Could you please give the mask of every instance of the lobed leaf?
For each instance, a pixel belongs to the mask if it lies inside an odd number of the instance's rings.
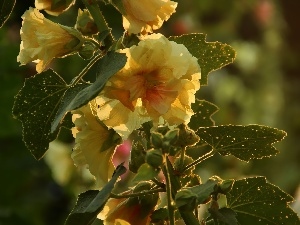
[[[293,201],[293,198],[289,195],[276,186],[267,182],[265,177],[254,177],[235,181],[231,191],[226,194],[227,202],[228,207],[235,211],[238,222],[243,225],[265,225],[269,224],[276,225],[296,225],[300,224],[299,218],[297,215],[288,205],[289,202]]]
[[[177,36],[169,37],[169,41],[175,41],[176,43],[185,45],[185,46],[193,56],[197,58],[201,69],[201,76],[200,85],[207,85],[208,79],[208,74],[212,71],[219,69],[233,62],[236,56],[235,50],[229,45],[218,42],[205,42],[206,36],[207,35],[199,33],[193,34],[186,34],[181,36]]]
[[[121,164],[116,169],[113,175],[111,180],[100,190],[89,190],[85,192],[80,194],[78,198],[75,206],[72,211],[69,215],[64,225],[89,225],[93,223],[97,216],[102,210],[104,206],[108,200],[110,195],[119,176],[120,176],[126,172],[126,168]]]
[[[246,126],[234,125],[225,125],[227,126],[203,127],[199,128],[196,133],[200,136],[201,140],[212,146],[213,149],[219,153],[224,156],[233,155],[241,160],[246,161],[253,159],[259,159],[276,155],[279,151],[272,145],[275,143],[282,140],[286,136],[286,132],[278,129],[260,125],[250,125]]]
[[[67,85],[63,79],[56,73],[50,69],[25,80],[24,86],[15,97],[15,100],[13,108],[13,116],[22,122],[23,132],[23,140],[26,146],[31,152],[36,159],[42,158],[49,146],[49,142],[53,141],[56,137],[58,133],[58,129],[51,133],[50,134],[51,123],[53,120],[57,111],[59,103],[67,89]]]
[[[195,102],[192,106],[192,108],[195,114],[191,117],[191,119],[189,123],[189,127],[194,130],[196,130],[200,127],[205,127],[214,126],[215,124],[214,120],[211,118],[213,114],[214,114],[220,109],[215,105],[205,100],[202,100],[196,99],[196,104]]]
[[[78,108],[86,104],[91,100],[95,98],[101,91],[104,87],[109,78],[119,71],[119,70],[123,68],[127,60],[126,55],[122,53],[110,52],[100,60],[98,75],[96,80],[93,84],[89,85],[81,86],[83,88],[72,87],[68,90],[62,100],[59,108],[51,126],[51,132],[55,132],[63,119],[67,112]]]
[[[11,13],[13,10],[14,6],[16,2],[16,0],[1,0],[0,3],[0,28],[2,27],[9,17]]]

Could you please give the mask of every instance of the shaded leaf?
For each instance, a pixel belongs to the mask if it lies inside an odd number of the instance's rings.
[[[175,41],[176,43],[185,45],[191,54],[198,59],[198,62],[201,68],[201,79],[200,81],[201,85],[207,85],[207,81],[208,81],[207,77],[210,72],[219,69],[224,66],[232,63],[236,56],[236,53],[233,48],[229,45],[218,42],[205,42],[206,36],[207,35],[199,33],[194,34],[187,34],[180,36],[174,36],[169,38],[170,41]]]
[[[227,125],[225,126],[217,126],[213,127],[199,128],[196,133],[200,136],[201,140],[213,147],[215,151],[219,152],[223,156],[233,155],[238,158],[244,161],[248,161],[251,159],[260,159],[264,157],[269,157],[277,154],[278,150],[272,145],[275,143],[282,140],[286,135],[286,132],[278,129],[260,125],[250,125],[246,126],[234,125]]]
[[[96,190],[89,190],[85,192],[80,194],[78,198],[75,206],[65,222],[65,225],[89,225],[93,223],[97,216],[101,211],[108,200],[111,192],[112,191],[117,180],[119,176],[120,176],[126,172],[126,168],[121,164],[116,169],[111,179],[100,191]]]
[[[16,2],[16,0],[1,0],[0,5],[0,28],[1,28],[9,17],[11,13],[13,10],[14,6]]]
[[[188,188],[184,188],[190,190],[197,195],[197,198],[198,204],[201,204],[206,201],[215,190],[216,187],[218,183],[218,181],[210,179],[206,182],[206,183],[195,186]]]
[[[58,133],[58,128],[52,134],[50,133],[51,123],[53,120],[58,108],[58,104],[67,89],[67,86],[64,80],[56,73],[50,69],[25,80],[24,86],[15,97],[15,102],[13,108],[13,116],[22,122],[23,130],[23,139],[27,148],[29,149],[36,159],[41,159],[48,148],[49,143],[55,139]]]
[[[199,127],[205,127],[214,126],[215,124],[214,120],[211,118],[213,114],[215,114],[219,109],[217,106],[207,101],[197,99],[195,103],[192,106],[192,108],[195,114],[192,116],[190,121],[189,124],[188,124],[190,128],[196,131]]]
[[[187,212],[179,211],[181,216],[184,221],[186,225],[200,225],[200,223],[198,219],[193,212]]]
[[[276,225],[299,225],[300,223],[299,217],[297,215],[288,205],[289,202],[293,201],[293,198],[289,195],[276,186],[267,182],[265,177],[254,177],[235,181],[231,191],[228,193],[226,195],[228,207],[229,207],[236,212],[238,222],[243,225],[254,225],[252,224],[261,225],[273,224]]]
[[[109,78],[123,68],[127,60],[126,55],[122,53],[110,52],[100,60],[99,69],[96,81],[92,84],[79,91],[74,89],[75,88],[70,88],[66,93],[62,101],[58,111],[53,122],[51,126],[51,132],[55,132],[66,113],[70,111],[78,108],[86,104],[91,100],[95,98],[101,91],[104,87]]]
[[[219,220],[220,222],[219,224],[233,225],[237,225],[241,224],[237,221],[236,214],[232,209],[228,208],[223,208],[216,210],[208,209],[210,213],[214,218]],[[206,225],[215,224],[213,220],[209,220]]]

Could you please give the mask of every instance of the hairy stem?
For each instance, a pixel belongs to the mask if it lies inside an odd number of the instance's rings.
[[[172,189],[171,185],[170,176],[169,170],[167,164],[165,164],[162,169],[164,176],[165,176],[166,184],[167,200],[168,204],[169,222],[170,225],[175,225],[175,218],[173,202],[172,193]]]

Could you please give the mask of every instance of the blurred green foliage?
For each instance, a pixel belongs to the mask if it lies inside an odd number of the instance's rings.
[[[300,44],[299,15],[300,2],[292,0],[252,0],[244,1],[226,0],[192,0],[188,1],[178,0],[179,5],[175,14],[165,24],[160,31],[167,36],[195,32],[207,33],[207,41],[220,41],[233,46],[237,52],[237,59],[233,64],[213,73],[209,77],[208,86],[202,87],[198,93],[198,98],[207,100],[217,105],[221,109],[213,116],[217,125],[224,124],[262,124],[285,130],[288,134],[287,138],[276,147],[282,152],[275,157],[259,160],[255,160],[247,164],[231,157],[214,157],[198,167],[199,173],[204,180],[216,173],[224,179],[239,178],[244,175],[265,175],[269,181],[277,185],[293,196],[300,183],[299,173],[300,169],[300,146],[298,142],[300,135],[300,105],[299,101],[300,93]],[[15,95],[22,86],[25,78],[35,74],[35,68],[33,64],[20,67],[16,61],[19,49],[20,39],[19,32],[21,25],[21,16],[30,6],[34,7],[34,1],[17,1],[15,8],[9,20],[0,30],[0,98],[1,102],[0,115],[0,174],[1,178],[0,195],[0,225],[26,224],[32,225],[62,224],[74,204],[75,197],[79,192],[92,185],[90,178],[85,178],[84,171],[80,171],[82,175],[76,177],[73,172],[76,168],[69,165],[68,170],[72,170],[63,181],[57,179],[55,172],[58,168],[53,168],[54,162],[60,165],[66,160],[70,163],[66,157],[70,155],[72,140],[69,132],[65,132],[59,137],[70,147],[60,150],[68,155],[63,159],[53,157],[52,162],[43,160],[36,161],[23,144],[21,134],[21,124],[12,118],[11,111]],[[76,76],[87,62],[76,55],[54,61],[52,68],[69,80]],[[121,16],[108,17],[115,11],[112,7],[101,5],[115,36],[122,36]],[[83,6],[79,0],[71,9],[59,17],[48,18],[66,25],[73,26],[76,20],[77,8]],[[190,155],[197,156],[195,152],[189,152]]]

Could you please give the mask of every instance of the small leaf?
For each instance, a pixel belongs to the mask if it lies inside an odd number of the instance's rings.
[[[242,160],[247,162],[251,159],[260,159],[264,157],[269,157],[277,154],[278,150],[272,145],[275,143],[282,140],[286,135],[286,132],[277,129],[259,125],[238,126],[230,125],[224,126],[217,126],[213,127],[199,128],[197,132],[201,139],[213,147],[215,151],[219,152],[223,156],[233,155],[238,158]]]
[[[243,225],[254,225],[252,224],[261,225],[271,224],[278,225],[299,225],[300,223],[299,217],[297,215],[287,204],[294,200],[291,196],[284,192],[276,186],[267,182],[265,177],[254,177],[235,181],[231,191],[226,194],[227,201],[228,207],[229,207],[236,212],[238,222]]]
[[[121,164],[116,169],[113,175],[111,180],[104,186],[102,190],[98,191],[99,190],[89,190],[86,192],[80,194],[76,204],[72,211],[66,220],[65,225],[89,225],[93,223],[97,216],[101,211],[109,198],[110,194],[113,189],[116,182],[119,176],[120,176],[126,172],[126,168]]]
[[[191,54],[198,59],[198,62],[201,68],[201,79],[200,81],[201,85],[207,85],[207,81],[208,81],[207,77],[210,72],[221,68],[233,62],[236,56],[236,53],[233,48],[229,45],[218,42],[205,42],[206,36],[207,35],[199,33],[194,34],[187,34],[180,36],[169,37],[169,41],[175,41],[176,43],[185,45]]]
[[[0,5],[0,28],[1,28],[9,17],[11,13],[13,10],[14,6],[16,2],[16,0],[1,0]]]
[[[22,122],[23,130],[23,139],[28,149],[29,149],[36,159],[41,159],[47,150],[50,142],[56,138],[58,132],[57,128],[51,135],[50,131],[51,123],[58,109],[58,103],[63,96],[67,88],[65,81],[56,73],[50,69],[27,79],[23,87],[15,97],[15,101],[13,109],[13,116]]]
[[[192,106],[192,108],[195,114],[192,117],[188,125],[189,125],[190,128],[196,131],[199,127],[205,127],[214,126],[215,124],[214,120],[211,118],[213,114],[215,114],[219,109],[217,106],[207,101],[203,100],[198,100],[197,98],[196,103],[195,102]]]
[[[132,185],[136,185],[138,182],[142,181],[146,181],[150,180],[158,175],[159,171],[158,169],[154,168],[148,164],[146,162],[139,167],[137,174],[136,174],[131,182]]]
[[[65,95],[53,122],[51,126],[51,132],[54,132],[57,128],[67,112],[78,108],[86,104],[98,95],[104,87],[109,78],[119,71],[119,70],[123,68],[125,64],[127,59],[125,54],[113,52],[109,52],[107,55],[100,60],[98,75],[96,81],[92,84],[79,91],[75,91],[72,89],[68,90]]]

